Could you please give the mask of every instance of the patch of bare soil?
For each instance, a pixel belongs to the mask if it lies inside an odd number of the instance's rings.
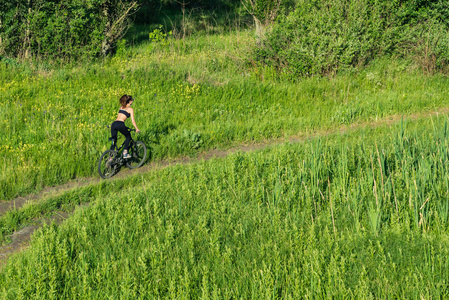
[[[28,247],[30,240],[31,236],[34,232],[45,224],[48,224],[52,222],[59,224],[68,217],[68,213],[64,212],[56,212],[53,216],[41,219],[35,220],[32,225],[27,226],[13,233],[10,237],[11,242],[7,245],[0,247],[0,269],[6,264],[7,260],[12,254],[17,253]]]
[[[201,153],[196,157],[182,157],[175,159],[151,162],[138,169],[133,170],[123,169],[112,178],[107,180],[113,180],[126,177],[134,174],[143,173],[177,164],[188,164],[211,159],[225,157],[232,153],[239,152],[245,153],[263,149],[269,146],[272,146],[286,142],[294,143],[303,142],[310,139],[322,137],[333,134],[338,133],[344,134],[362,128],[373,128],[386,125],[391,125],[401,121],[403,119],[412,120],[449,113],[449,108],[443,108],[432,112],[424,112],[406,116],[400,115],[392,115],[387,118],[369,122],[357,123],[346,126],[342,126],[330,130],[292,136],[288,139],[284,139],[268,140],[261,143],[241,144],[226,150],[221,150],[215,149]],[[28,202],[36,202],[50,195],[56,195],[77,188],[99,183],[101,179],[98,177],[91,178],[83,178],[58,186],[49,187],[40,192],[35,194],[17,198],[9,201],[0,202],[0,216],[13,209],[19,209]],[[35,220],[34,225],[29,226],[11,234],[11,243],[0,248],[0,266],[4,264],[7,258],[12,254],[20,251],[28,245],[32,233],[46,222],[51,221],[60,222],[65,218],[61,215],[56,215],[49,219]]]
[[[66,183],[62,185],[56,186],[47,187],[41,191],[35,194],[31,194],[26,196],[18,197],[12,200],[8,201],[0,201],[0,216],[4,215],[8,211],[15,209],[19,209],[29,202],[37,202],[40,200],[49,196],[54,196],[76,188],[86,186],[100,182],[100,177],[96,178],[83,178]]]

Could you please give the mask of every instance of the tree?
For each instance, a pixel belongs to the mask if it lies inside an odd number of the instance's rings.
[[[137,1],[119,1],[107,0],[103,2],[102,13],[103,17],[106,22],[104,29],[104,38],[102,42],[101,49],[101,54],[106,55],[111,49],[116,42],[122,38],[131,25],[129,17],[137,8]]]
[[[137,0],[21,0],[11,0],[0,3],[0,55],[27,59],[33,57],[72,59],[80,57],[90,57],[109,54],[118,40],[123,37],[130,25],[130,16],[138,9]]]
[[[279,12],[281,6],[282,0],[242,0],[242,4],[246,9],[252,16],[255,22],[256,30],[256,34],[260,39],[264,35],[266,27],[272,23],[276,18]]]

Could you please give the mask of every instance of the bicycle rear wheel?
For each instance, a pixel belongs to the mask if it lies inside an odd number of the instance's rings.
[[[113,176],[115,172],[116,156],[117,155],[116,151],[110,150],[106,150],[100,157],[98,165],[98,171],[100,176],[105,179],[109,178]]]
[[[126,163],[127,167],[131,169],[137,168],[143,165],[147,156],[147,149],[144,143],[140,141],[138,141],[133,143],[133,145],[129,148],[129,152],[131,156],[131,157]]]

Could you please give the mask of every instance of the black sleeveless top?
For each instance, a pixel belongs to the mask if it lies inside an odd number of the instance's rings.
[[[128,119],[130,117],[130,113],[129,113],[125,110],[121,110],[120,108],[119,113],[120,113],[124,114]]]

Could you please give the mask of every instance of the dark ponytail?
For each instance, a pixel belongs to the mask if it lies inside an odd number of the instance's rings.
[[[119,101],[121,106],[122,107],[126,107],[126,106],[129,102],[133,101],[133,100],[132,96],[128,95],[126,95],[126,94],[122,96]]]

